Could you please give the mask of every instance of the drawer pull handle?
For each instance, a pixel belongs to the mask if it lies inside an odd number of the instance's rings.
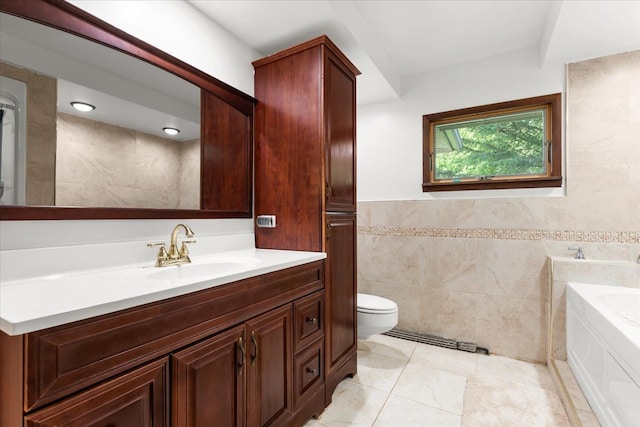
[[[242,337],[239,337],[237,341],[237,347],[240,351],[241,355],[241,357],[238,363],[238,367],[241,369],[244,365],[245,355],[245,349],[243,339]]]
[[[306,369],[306,373],[307,372],[315,376],[317,372],[318,371],[314,368],[307,367]]]
[[[254,352],[251,356],[251,364],[253,367],[258,356],[258,345],[256,337],[255,331],[253,331],[252,330],[250,339],[255,351]]]
[[[314,325],[318,323],[318,321],[317,317],[306,317],[306,322],[314,324]]]

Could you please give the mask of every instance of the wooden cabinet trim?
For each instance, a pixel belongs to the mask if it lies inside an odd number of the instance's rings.
[[[24,355],[23,348],[24,335],[10,336],[0,331],[0,426],[18,426],[22,424],[23,408],[23,359]]]
[[[252,62],[253,68],[258,68],[271,63],[296,54],[308,49],[318,46],[323,46],[337,56],[344,65],[355,76],[361,74],[357,68],[326,35],[322,35],[306,42],[302,43],[269,56]]]
[[[168,358],[165,357],[79,394],[25,416],[24,421],[25,427],[43,427],[55,425],[76,426],[92,425],[100,419],[104,422],[104,418],[122,412],[122,419],[129,420],[132,415],[143,423],[139,427],[169,427],[168,394],[168,377],[169,373]]]

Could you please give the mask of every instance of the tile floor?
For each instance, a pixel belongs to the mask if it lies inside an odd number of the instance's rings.
[[[360,341],[358,347],[358,373],[354,378],[342,381],[334,393],[332,402],[317,420],[311,420],[304,427],[335,427],[339,426],[380,427],[463,426],[467,427],[496,426],[504,427],[511,426],[570,426],[568,419],[546,366],[528,363],[498,356],[488,356],[453,350],[377,335],[368,340]]]

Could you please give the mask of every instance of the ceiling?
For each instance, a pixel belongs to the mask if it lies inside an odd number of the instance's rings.
[[[356,0],[188,0],[198,9],[264,57],[322,34],[328,35],[363,73],[358,78],[358,104],[364,104],[402,96],[402,83],[404,78],[516,50],[530,48],[538,52],[540,65],[572,62],[631,50],[640,49],[640,1],[516,0],[489,1],[485,0],[416,0],[412,1]]]
[[[198,138],[200,134],[200,91],[198,87],[143,61],[93,42],[37,23],[3,13],[0,16],[0,58],[5,62],[17,65],[57,79],[57,91],[58,111],[108,123],[162,137],[180,141],[186,141]],[[69,104],[73,101],[86,102],[98,107],[90,113],[80,113]],[[169,137],[162,131],[162,127],[172,127],[180,129],[180,135]]]

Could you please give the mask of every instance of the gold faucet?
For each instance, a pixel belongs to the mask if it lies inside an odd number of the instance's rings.
[[[185,231],[186,237],[190,238],[194,236],[192,229],[187,224],[177,224],[174,228],[171,234],[170,247],[168,253],[165,248],[165,243],[150,243],[146,245],[150,247],[160,246],[155,265],[157,267],[163,267],[191,263],[188,250],[186,245],[190,243],[195,243],[195,240],[186,240],[182,242],[179,250],[178,251],[177,234],[182,227]]]

